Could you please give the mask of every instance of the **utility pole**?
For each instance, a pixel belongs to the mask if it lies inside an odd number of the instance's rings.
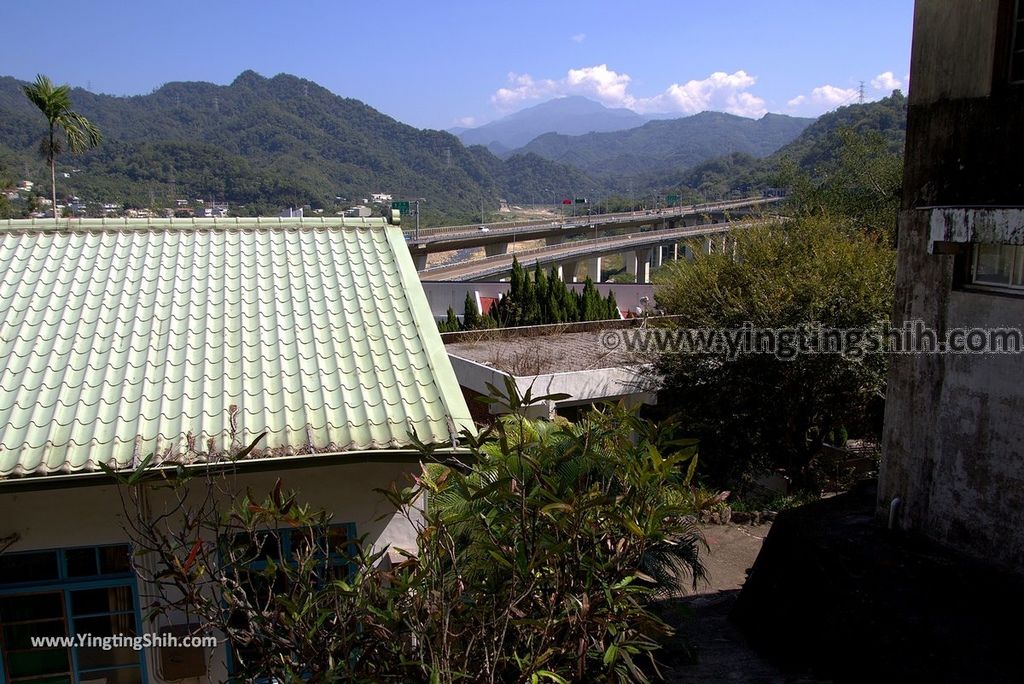
[[[418,197],[415,201],[415,237],[418,241],[419,238],[420,218],[420,211],[419,206],[420,200]]]

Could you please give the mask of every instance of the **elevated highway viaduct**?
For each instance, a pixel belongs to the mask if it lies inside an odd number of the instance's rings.
[[[691,256],[694,249],[707,253],[731,250],[730,232],[748,227],[757,221],[743,220],[659,230],[643,231],[560,243],[517,252],[513,254],[497,254],[479,259],[433,267],[420,271],[421,281],[468,281],[491,280],[507,276],[511,271],[514,256],[524,265],[532,267],[536,262],[544,266],[556,265],[565,282],[574,282],[580,263],[586,263],[587,273],[593,277],[601,272],[601,258],[611,254],[625,254],[627,272],[635,274],[637,283],[649,283],[651,269],[661,265],[665,260]]]
[[[427,271],[428,255],[484,247],[486,258],[509,253],[509,246],[517,242],[543,240],[547,246],[552,247],[580,237],[598,238],[647,230],[658,233],[706,224],[717,224],[728,220],[762,213],[781,198],[751,198],[741,200],[668,209],[657,211],[632,212],[568,218],[558,221],[483,224],[425,229],[419,231],[419,236],[404,226],[405,236],[418,271]]]

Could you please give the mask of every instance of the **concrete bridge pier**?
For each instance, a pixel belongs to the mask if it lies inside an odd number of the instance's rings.
[[[649,247],[648,248],[638,249],[635,253],[636,282],[639,284],[645,284],[650,283],[650,277],[653,249]]]
[[[601,283],[602,258],[599,256],[588,260],[586,263],[587,273],[590,276],[594,283]]]
[[[636,276],[637,272],[637,254],[634,250],[629,252],[624,252],[622,255],[625,262],[625,272],[629,275]]]
[[[412,254],[415,267],[417,271],[421,271],[426,268],[427,264],[428,255],[425,253],[414,253]]]
[[[680,247],[679,243],[672,243],[671,247],[672,249],[672,261],[678,261],[680,254]]]
[[[657,268],[663,265],[665,245],[657,245],[653,247],[653,267]]]
[[[493,243],[484,245],[485,252],[485,256],[488,257],[507,254],[509,250],[509,242],[502,242],[500,243]]]
[[[710,256],[713,252],[713,243],[712,238],[709,236],[704,239],[704,253]]]
[[[564,283],[572,283],[576,282],[576,273],[578,265],[577,261],[573,260],[560,263],[558,266],[558,274]]]

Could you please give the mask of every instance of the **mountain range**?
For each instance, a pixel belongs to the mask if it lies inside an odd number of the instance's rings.
[[[310,81],[283,74],[268,78],[247,70],[226,87],[202,82],[171,82],[147,95],[124,97],[98,95],[75,87],[71,94],[74,108],[102,129],[104,140],[100,147],[79,157],[61,156],[57,172],[70,174],[58,182],[58,192],[90,200],[132,204],[173,206],[175,198],[205,198],[246,205],[247,210],[274,214],[280,206],[334,207],[336,197],[359,200],[373,192],[424,198],[424,219],[475,220],[483,207],[496,208],[499,197],[519,202],[558,189],[583,186],[590,182],[580,171],[526,153],[502,161],[481,146],[466,147],[451,133],[415,128],[401,123],[356,100],[340,97]],[[49,178],[36,151],[46,122],[21,91],[22,82],[5,76],[0,79],[0,163],[13,175],[43,181]]]
[[[546,132],[516,151],[520,153],[532,153],[549,160],[569,165],[599,179],[618,178],[652,172],[670,171],[689,167],[721,154],[739,152],[758,157],[767,156],[798,137],[814,120],[769,113],[757,120],[720,112],[708,111],[677,119],[651,121],[641,126],[622,131],[589,133],[575,136]]]
[[[711,111],[676,119],[647,121],[631,111],[609,109],[583,98],[560,98],[493,123],[488,130],[527,136],[539,128],[573,130],[620,125],[627,129],[577,134],[543,133],[515,150],[496,155],[482,145],[466,144],[449,132],[416,129],[395,120],[354,99],[340,97],[310,81],[283,74],[268,78],[247,70],[226,87],[202,82],[171,82],[144,96],[116,97],[72,89],[73,107],[101,127],[105,140],[99,148],[79,157],[61,156],[58,167],[60,195],[139,206],[172,206],[177,198],[225,200],[248,213],[275,214],[280,207],[310,205],[330,210],[378,192],[423,199],[425,223],[475,221],[501,197],[515,203],[532,203],[578,191],[608,195],[634,190],[704,186],[725,193],[737,188],[756,189],[770,183],[768,171],[783,155],[811,167],[835,152],[835,128],[857,126],[883,131],[894,147],[902,144],[906,103],[898,93],[878,103],[844,107],[815,121],[773,114],[755,120]],[[21,91],[22,81],[0,76],[0,178],[27,178],[48,187],[48,174],[36,150],[46,122]]]
[[[789,165],[812,177],[820,177],[836,164],[842,147],[841,131],[850,131],[863,135],[877,136],[884,152],[901,158],[906,138],[907,98],[898,90],[887,97],[877,101],[848,105],[824,114],[803,130],[799,136],[766,157],[758,157],[740,152],[709,158],[691,167],[646,174],[636,187],[649,191],[689,188],[706,196],[723,196],[734,191],[745,193],[760,190],[780,182],[779,170]]]
[[[496,154],[505,155],[545,133],[554,132],[567,135],[579,135],[592,132],[617,131],[642,126],[648,119],[626,108],[610,108],[582,96],[568,96],[553,99],[538,105],[526,108],[497,120],[475,128],[452,129],[466,145],[482,144]]]

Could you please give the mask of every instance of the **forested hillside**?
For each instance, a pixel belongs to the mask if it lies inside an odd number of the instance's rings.
[[[564,191],[587,184],[584,174],[533,155],[522,155],[503,161],[481,147],[466,147],[454,136],[443,131],[421,130],[401,123],[356,100],[339,97],[310,81],[283,74],[268,79],[248,70],[227,86],[198,82],[169,83],[148,95],[128,97],[99,95],[77,88],[71,92],[75,109],[99,126],[105,138],[100,148],[79,157],[61,156],[57,172],[71,176],[57,181],[62,196],[79,195],[84,199],[147,206],[168,206],[177,198],[208,198],[271,214],[283,206],[335,207],[337,196],[356,201],[374,192],[425,198],[424,215],[447,220],[474,217],[482,206],[495,210],[501,197],[517,203],[550,190]],[[0,161],[13,177],[49,181],[36,151],[46,123],[21,92],[21,82],[5,76],[0,79]]]
[[[758,191],[771,186],[787,184],[786,169],[798,170],[810,176],[818,176],[835,163],[842,147],[841,137],[844,131],[878,136],[884,149],[893,154],[902,155],[906,131],[906,99],[901,92],[895,90],[891,96],[878,101],[846,106],[825,114],[808,127],[795,139],[766,158],[757,158],[749,154],[736,153],[707,160],[689,169],[681,169],[672,174],[659,173],[647,175],[639,187],[668,190],[688,188],[705,197],[722,197],[734,192],[745,194]]]
[[[614,179],[640,174],[671,171],[691,167],[710,158],[738,152],[759,156],[769,155],[796,138],[813,120],[769,113],[757,120],[711,111],[677,119],[652,121],[628,130],[572,136],[549,133],[536,138],[519,151],[535,153],[549,160],[567,164],[597,178]]]

